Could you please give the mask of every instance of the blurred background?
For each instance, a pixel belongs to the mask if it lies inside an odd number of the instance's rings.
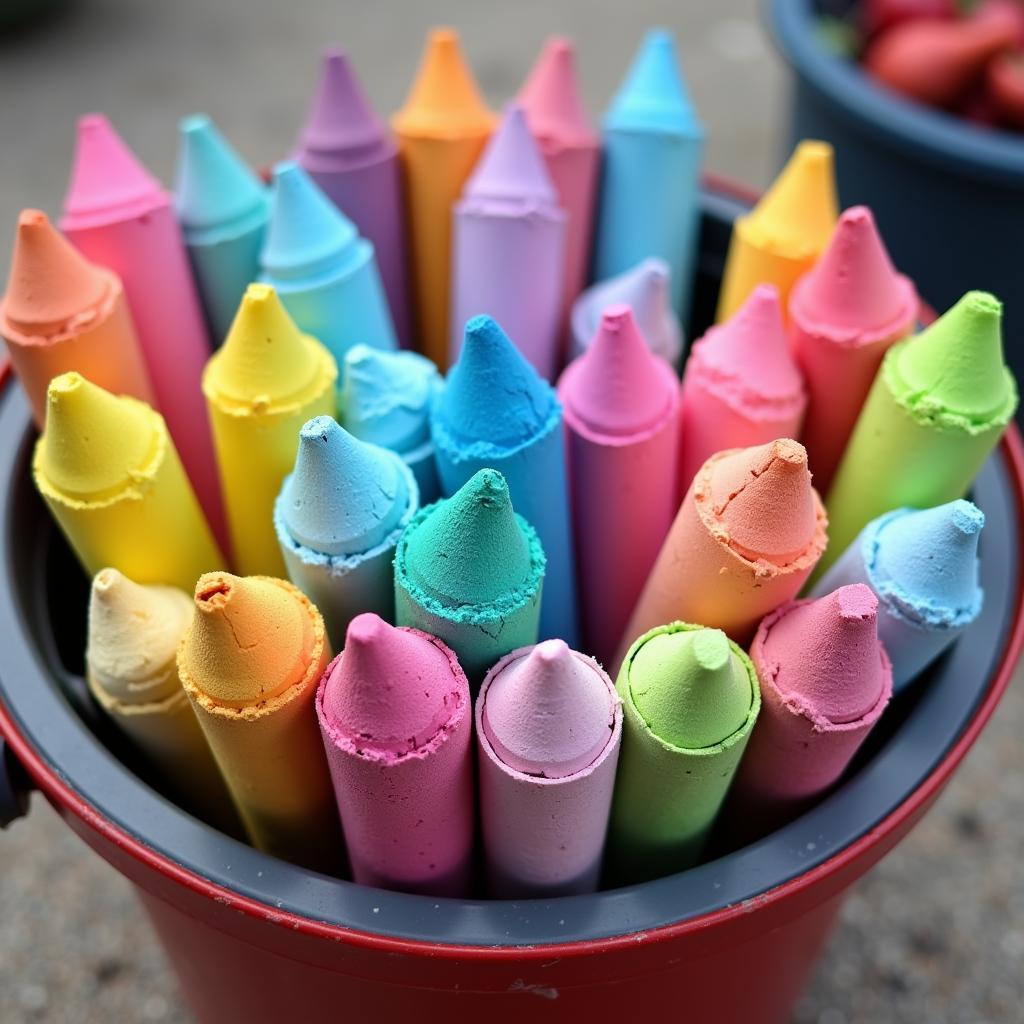
[[[289,153],[310,97],[321,47],[333,40],[345,45],[380,114],[389,115],[403,100],[428,26],[447,23],[459,28],[471,63],[490,102],[499,106],[517,90],[546,35],[558,32],[573,37],[590,112],[597,118],[618,83],[645,28],[661,24],[676,31],[692,95],[709,132],[707,169],[762,188],[782,163],[787,76],[760,27],[756,0],[652,2],[606,5],[580,0],[522,0],[507,6],[462,0],[322,4],[257,0],[182,0],[162,4],[124,0],[66,0],[41,22],[0,34],[0,222],[11,233],[20,208],[35,205],[56,216],[66,183],[76,115],[103,110],[144,162],[169,185],[172,179],[178,117],[198,110],[211,114],[235,146],[255,164],[267,164]],[[916,832],[854,891],[823,961],[795,1016],[801,1024],[924,1022],[935,1024],[1000,1024],[1019,1020],[1024,999],[1024,892],[1019,854],[1024,847],[1024,692],[1015,685],[955,782]],[[127,883],[83,846],[37,795],[31,815],[0,836],[0,1023],[190,1022],[191,1018]],[[0,267],[6,279],[7,245],[0,240]],[[0,10],[24,6],[25,0],[0,0]]]

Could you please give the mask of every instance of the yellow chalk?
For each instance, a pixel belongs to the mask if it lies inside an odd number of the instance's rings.
[[[273,504],[285,476],[293,469],[301,425],[315,415],[335,415],[337,367],[333,357],[319,341],[299,331],[269,284],[249,284],[223,346],[209,360],[201,382],[208,404],[235,565],[242,574],[286,575],[272,520]]]
[[[223,567],[225,563],[192,491],[162,417],[144,402],[125,396],[113,396],[73,371],[55,377],[48,387],[45,430],[36,445],[32,471],[37,487],[89,576],[112,566],[139,583],[166,583],[190,592],[201,573]]]
[[[404,107],[391,118],[405,177],[413,279],[421,350],[444,370],[448,363],[452,208],[495,125],[495,117],[485,104],[461,52],[457,33],[450,29],[435,29],[429,34],[424,55]]]
[[[780,174],[751,212],[735,221],[723,277],[717,312],[718,323],[728,319],[736,312],[757,284],[770,283],[778,287],[783,310],[787,308],[788,294],[797,279],[815,263],[825,248],[838,220],[838,205],[834,173],[833,147],[824,141],[805,140],[800,142]]]

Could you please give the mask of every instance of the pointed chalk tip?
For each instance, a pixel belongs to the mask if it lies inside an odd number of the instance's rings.
[[[493,200],[528,201],[539,204],[557,204],[557,196],[544,160],[529,127],[524,108],[516,102],[508,105],[497,129],[488,142],[476,166],[463,189],[463,198],[481,201]]]
[[[965,538],[970,538],[980,533],[985,524],[985,515],[983,511],[971,502],[965,499],[959,499],[949,504],[949,522],[955,534]]]
[[[301,135],[300,146],[311,154],[359,154],[371,147],[383,145],[386,141],[385,129],[372,107],[358,80],[347,54],[341,46],[333,45],[326,48],[321,59],[319,81]]]
[[[841,587],[834,591],[831,597],[832,605],[839,620],[843,622],[855,624],[875,621],[877,614],[878,600],[871,588],[863,584],[854,584]]]
[[[356,616],[350,621],[346,635],[345,649],[366,648],[372,648],[387,641],[396,629],[377,614],[370,612],[363,612]]]
[[[691,648],[694,659],[698,666],[708,672],[720,672],[730,660],[731,654],[728,638],[720,629],[705,629],[694,633],[691,643]]]
[[[511,505],[511,498],[507,482],[502,473],[494,469],[486,468],[477,471],[456,493],[461,496],[464,502],[476,504],[487,507],[498,507]]]
[[[75,218],[105,213],[116,215],[128,214],[164,200],[164,190],[155,177],[141,164],[104,115],[92,112],[79,118],[70,180],[64,203],[64,226],[74,226]]]
[[[547,40],[517,99],[525,107],[531,127],[538,136],[571,145],[597,145],[597,137],[592,128],[582,100],[575,63],[575,50],[571,40],[555,35]]]

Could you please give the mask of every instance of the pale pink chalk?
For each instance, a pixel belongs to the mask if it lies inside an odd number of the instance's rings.
[[[564,370],[558,385],[568,436],[568,461],[584,646],[601,664],[609,664],[623,635],[633,609],[670,526],[677,507],[679,416],[679,387],[674,371],[664,359],[653,354],[640,335],[629,307],[618,305],[606,309],[593,344]]]
[[[717,451],[761,445],[779,437],[798,439],[807,400],[802,378],[788,347],[777,289],[770,283],[757,286],[739,309],[726,323],[712,327],[692,347],[683,376],[681,419],[680,490],[683,494],[704,462]]]
[[[80,118],[75,156],[60,227],[76,247],[90,259],[115,271],[121,277],[156,399],[197,496],[223,550],[228,548],[219,481],[205,402],[199,382],[211,350],[196,290],[171,197],[138,161],[103,115],[91,114]]]
[[[520,648],[501,659],[486,675],[476,706],[481,815],[489,890],[496,898],[547,897],[592,892],[597,888],[614,783],[622,729],[622,709],[612,681],[593,659],[572,650],[561,640],[550,640],[535,646]]]
[[[363,613],[350,622],[343,652],[328,666],[318,689],[316,707],[354,878],[360,884],[432,895],[467,896],[471,886],[471,856],[474,826],[470,696],[468,682],[452,651],[439,640],[415,629],[392,627],[373,613]]]
[[[790,602],[764,617],[750,651],[761,685],[763,706],[732,788],[729,816],[734,834],[750,839],[783,824],[824,793],[838,780],[882,714],[892,695],[892,666],[877,634],[877,598],[867,585],[847,585],[819,599]]]

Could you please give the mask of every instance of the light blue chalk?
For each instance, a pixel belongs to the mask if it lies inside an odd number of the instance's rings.
[[[269,192],[253,171],[223,137],[208,115],[198,114],[183,118],[179,125],[180,142],[177,172],[176,207],[204,311],[212,336],[218,344],[225,338],[246,288],[258,275],[260,254],[270,213]]]
[[[489,466],[504,475],[515,509],[536,529],[547,558],[540,626],[541,639],[560,637],[573,648],[579,643],[574,550],[570,519],[561,406],[551,385],[541,378],[492,318],[478,315],[466,324],[459,360],[448,372],[446,385],[435,402],[431,425],[443,493],[450,497],[479,470]]]
[[[369,610],[389,621],[394,620],[394,589],[393,558],[399,537],[418,509],[419,497],[415,478],[400,456],[384,448],[356,439],[329,417],[321,416],[309,420],[301,429],[295,468],[285,479],[274,507],[274,525],[290,579],[316,604],[322,614],[334,649],[340,651],[350,619]]]
[[[821,596],[849,583],[867,583],[879,598],[878,633],[893,663],[894,693],[902,690],[980,615],[984,595],[979,583],[978,543],[985,519],[981,509],[962,499],[924,510],[901,508],[874,519],[814,587],[811,597]]]
[[[359,236],[356,228],[298,165],[288,160],[275,166],[270,223],[261,255],[261,280],[271,284],[300,328],[320,340],[332,352],[340,366],[348,349],[359,343],[386,350],[397,349],[397,340],[371,242]]]
[[[360,344],[350,348],[340,369],[342,377],[339,399],[339,420],[353,436],[389,449],[401,455],[415,475],[419,488],[421,505],[429,504],[442,496],[430,428],[430,412],[435,396],[444,385],[435,363],[412,351],[384,351]]]
[[[684,323],[687,319],[695,262],[699,216],[699,180],[705,134],[688,97],[672,34],[662,29],[647,34],[630,69],[602,122],[603,160],[594,249],[593,279],[600,281],[623,272],[647,257],[660,257],[669,265],[672,302]]]

